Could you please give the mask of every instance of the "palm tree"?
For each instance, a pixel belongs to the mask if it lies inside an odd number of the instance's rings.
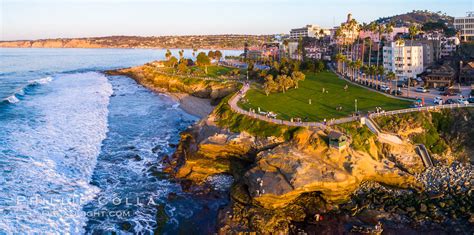
[[[169,60],[171,58],[172,54],[170,50],[168,48],[165,54],[166,59]]]
[[[385,31],[385,26],[383,24],[379,24],[377,27],[377,31],[376,29],[378,36],[379,41],[378,39],[377,55],[376,64],[377,68],[379,66],[379,62],[380,52],[381,43],[382,39],[381,41],[382,36]]]
[[[377,86],[379,89],[382,81],[381,76],[383,76],[385,72],[384,67],[382,66],[376,66],[376,71],[378,84]]]
[[[356,77],[358,80],[360,68],[363,66],[363,62],[359,59],[358,58],[355,62],[354,66],[357,73],[356,73],[357,75]]]
[[[393,90],[393,81],[396,80],[397,77],[394,72],[390,71],[388,73],[387,71],[386,77],[387,79],[390,83],[390,89]],[[395,90],[395,95],[397,95],[397,93]]]
[[[369,69],[368,65],[362,65],[361,69],[364,74],[363,78],[364,78],[363,84],[366,85],[367,85],[367,76],[369,73]]]
[[[344,61],[346,59],[344,55],[342,53],[338,53],[338,55],[337,53],[335,59],[337,62],[337,70],[340,74],[342,70],[342,61]]]
[[[286,57],[287,56],[289,56],[289,47],[288,49],[289,41],[288,40],[284,40],[283,43],[283,44],[285,48]]]
[[[413,25],[409,27],[409,33],[411,40],[411,46],[413,46],[413,43],[414,37],[418,35],[420,31],[416,25]],[[408,76],[407,92],[407,96],[409,96],[409,92],[410,86],[411,80],[410,82],[411,78],[409,77]]]
[[[370,80],[370,86],[373,87],[375,83],[375,76],[377,71],[376,66],[372,65],[370,66],[369,67],[369,72],[371,79],[370,78],[371,82]]]
[[[413,46],[413,41],[415,36],[417,36],[420,32],[420,31],[416,25],[413,25],[409,27],[409,35],[411,39],[411,46]]]
[[[371,65],[371,61],[372,45],[372,38],[369,38],[370,41],[368,42],[370,43],[369,46],[369,59],[368,63],[370,67]],[[370,23],[368,27],[369,31],[372,31],[370,32],[375,33],[377,29],[377,25],[374,23]]]

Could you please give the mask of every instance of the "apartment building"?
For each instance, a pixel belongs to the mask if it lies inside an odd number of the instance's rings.
[[[322,29],[322,28],[316,25],[313,25],[309,24],[311,25],[305,25],[307,26],[301,28],[291,29],[290,34],[290,39],[297,39],[307,37],[318,37],[328,36],[330,35],[330,31],[326,29]]]
[[[474,12],[468,12],[466,16],[464,17],[455,17],[454,24],[455,29],[459,31],[460,32],[460,36],[462,41],[470,41],[474,39]]]
[[[424,71],[423,62],[423,46],[412,45],[405,45],[405,41],[396,41],[398,42],[393,42],[388,46],[383,46],[383,65],[386,70],[394,72],[398,78],[404,79],[409,78],[416,78],[418,74],[422,73]]]
[[[381,40],[385,38],[388,42],[394,41],[397,35],[401,35],[408,34],[409,32],[409,28],[407,27],[395,27],[391,33],[384,33],[380,35],[378,33],[370,31],[361,30],[359,33],[359,37],[363,39],[368,38],[370,38],[373,42],[377,43],[381,41]]]

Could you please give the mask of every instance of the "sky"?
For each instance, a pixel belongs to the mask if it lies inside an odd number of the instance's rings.
[[[389,16],[409,12],[413,10],[421,10],[440,11],[452,16],[465,16],[467,11],[474,11],[474,0],[0,0],[0,40],[15,40],[82,37],[119,35],[131,35],[144,36],[214,34],[265,34],[288,33],[291,28],[301,27],[307,24],[315,24],[328,28],[340,24],[350,11],[358,22],[369,22],[380,17]]]

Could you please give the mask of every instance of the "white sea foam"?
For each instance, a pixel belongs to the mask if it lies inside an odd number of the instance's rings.
[[[20,101],[16,96],[17,95],[12,95],[10,96],[6,98],[5,97],[5,101],[6,101],[12,104],[17,103]]]
[[[53,81],[53,78],[49,76],[47,77],[35,80],[30,80],[29,83],[32,84],[37,84],[39,85],[46,84]]]
[[[51,84],[51,91],[20,103],[16,108],[27,110],[35,110],[34,116],[27,120],[19,119],[12,120],[0,129],[0,135],[5,137],[0,145],[0,156],[6,164],[0,164],[0,178],[2,183],[0,187],[0,232],[11,233],[23,232],[34,233],[83,233],[87,220],[82,211],[82,206],[95,197],[100,189],[89,184],[101,146],[102,139],[106,138],[109,97],[113,91],[107,79],[101,73],[86,73],[62,75]],[[76,203],[42,203],[26,201],[39,197],[40,202],[54,199],[67,201],[76,199]],[[49,77],[36,82],[41,85],[49,82],[53,79]]]
[[[16,90],[12,95],[4,99],[3,101],[5,101],[11,104],[17,103],[20,102],[20,101],[17,96],[18,95],[22,96],[25,95],[25,89],[30,86],[34,86],[47,84],[53,81],[53,78],[49,76],[47,77],[35,80],[31,80],[27,82],[29,83],[25,85]]]

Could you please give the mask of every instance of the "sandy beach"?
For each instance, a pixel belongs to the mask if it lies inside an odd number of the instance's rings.
[[[185,111],[190,114],[196,116],[200,118],[203,118],[207,116],[212,112],[214,108],[210,103],[210,99],[207,99],[195,97],[184,93],[170,93],[166,92],[165,94],[169,95],[171,97],[180,103],[180,107]]]
[[[155,87],[149,84],[136,81],[151,90],[157,93],[166,95],[179,102],[181,108],[186,112],[190,114],[198,117],[203,118],[207,116],[212,112],[214,108],[211,104],[209,99],[195,97],[185,93],[171,93],[164,89]]]

